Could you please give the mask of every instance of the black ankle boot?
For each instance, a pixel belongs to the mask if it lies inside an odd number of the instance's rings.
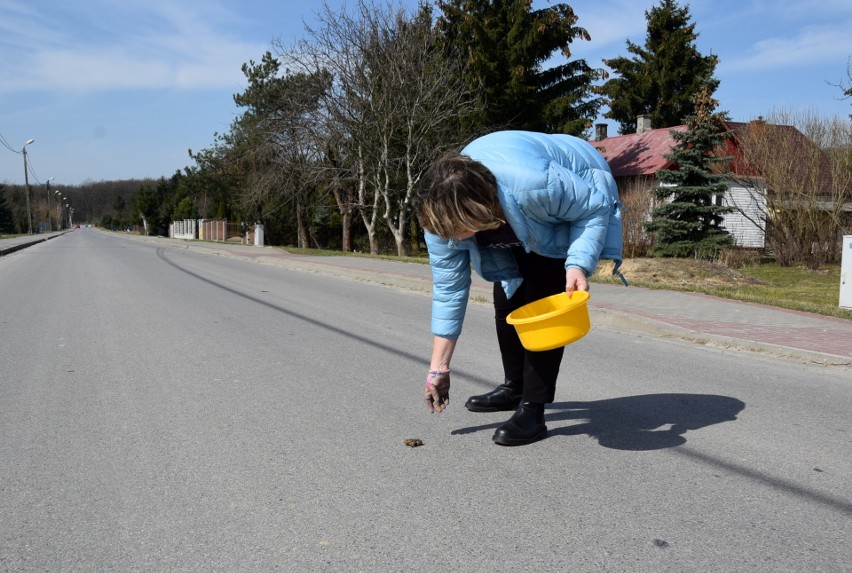
[[[469,411],[476,412],[486,412],[509,411],[515,410],[521,401],[523,392],[507,382],[498,386],[496,389],[486,394],[471,396],[465,404],[465,406]]]
[[[544,404],[522,401],[511,418],[497,429],[492,440],[499,445],[516,446],[530,444],[546,437],[547,431],[544,421]]]

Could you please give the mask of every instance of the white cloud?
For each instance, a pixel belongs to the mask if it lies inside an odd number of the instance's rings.
[[[644,12],[654,1],[621,0],[604,2],[596,0],[579,0],[569,3],[578,17],[577,25],[587,30],[591,37],[590,42],[580,40],[571,44],[572,57],[585,59],[595,68],[601,65],[600,60],[605,57],[611,58],[620,55],[626,55],[626,39],[640,44],[644,42],[647,24]],[[544,7],[553,2],[537,1],[535,7]]]
[[[625,45],[625,41],[629,38],[633,41],[641,44],[644,40],[647,27],[645,16],[646,7],[640,2],[623,0],[619,2],[596,2],[591,6],[580,8],[575,2],[571,4],[579,18],[578,25],[585,28],[591,34],[593,43],[600,46],[604,46],[612,44]]]
[[[748,53],[739,58],[735,58],[726,62],[723,58],[720,68],[729,71],[744,71],[785,67],[794,67],[835,62],[845,62],[850,53],[850,30],[852,30],[852,20],[835,24],[805,27],[796,36],[769,38],[756,42]]]
[[[35,12],[13,2],[4,2],[0,8],[10,10],[11,18],[4,18],[0,31],[4,37],[0,42],[0,93],[65,89],[85,92],[129,88],[172,88],[183,89],[234,88],[245,82],[240,67],[249,59],[258,59],[270,45],[238,38],[236,31],[239,18],[220,5],[205,3],[194,8],[148,0],[140,3],[81,3],[64,13],[58,9]]]
[[[774,19],[799,21],[803,16],[809,19],[824,17],[829,18],[842,18],[846,15],[852,14],[852,4],[847,0],[758,0],[754,2],[756,10]]]

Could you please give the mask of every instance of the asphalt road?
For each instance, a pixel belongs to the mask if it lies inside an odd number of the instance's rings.
[[[599,328],[567,349],[556,398],[546,414],[550,438],[518,449],[493,446],[490,435],[508,414],[473,414],[462,408],[466,396],[489,389],[501,376],[489,307],[472,304],[455,359],[450,409],[442,415],[427,415],[420,399],[430,346],[428,297],[360,282],[167,248],[82,229],[0,259],[0,571],[848,571],[852,558],[852,438],[850,432],[852,385],[847,371]],[[405,447],[405,438],[421,438],[423,447]]]

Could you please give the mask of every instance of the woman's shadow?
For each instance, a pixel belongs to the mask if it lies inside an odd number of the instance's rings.
[[[587,402],[558,402],[548,405],[545,416],[549,436],[585,434],[597,439],[602,446],[614,449],[638,451],[662,449],[683,445],[686,441],[684,433],[711,425],[735,420],[739,412],[744,409],[745,403],[737,399],[725,396],[698,394],[650,394]],[[464,428],[451,432],[455,434],[464,434],[498,427],[500,423]],[[577,420],[581,423],[557,426],[554,422]]]

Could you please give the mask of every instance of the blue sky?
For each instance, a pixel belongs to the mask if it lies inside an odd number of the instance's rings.
[[[246,87],[240,66],[249,60],[258,60],[277,38],[287,45],[304,36],[304,21],[312,22],[323,0],[203,0],[0,0],[0,173],[0,182],[24,183],[21,149],[28,138],[36,139],[27,149],[32,172],[31,183],[75,184],[103,180],[168,176],[192,163],[186,151],[211,147],[216,132],[226,132],[238,112],[231,97]],[[841,90],[828,84],[846,82],[846,71],[852,51],[852,1],[843,0],[695,0],[688,4],[699,35],[697,46],[702,53],[716,53],[721,60],[716,72],[721,84],[716,96],[735,121],[745,121],[778,109],[815,111],[821,115],[846,117],[852,110],[852,101],[840,101]],[[657,0],[569,0],[593,40],[572,44],[573,54],[600,68],[602,59],[626,54],[626,38],[643,45],[646,27],[645,13]],[[402,0],[405,7],[416,7],[417,0]],[[341,0],[328,0],[331,6],[344,5]],[[547,5],[547,0],[536,0],[535,7]]]

